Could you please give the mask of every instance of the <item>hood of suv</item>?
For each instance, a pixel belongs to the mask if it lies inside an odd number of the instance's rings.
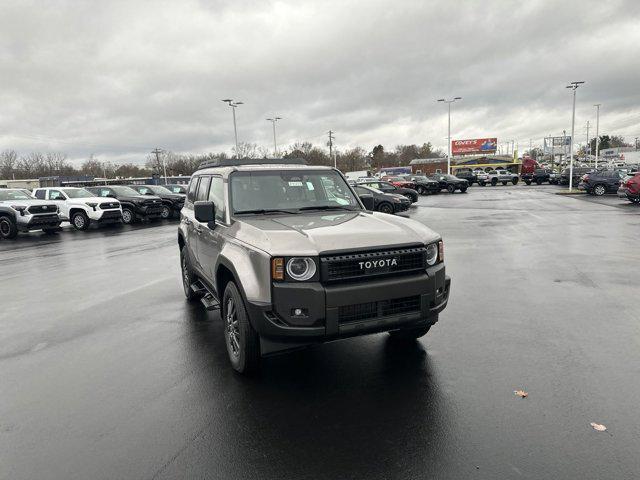
[[[265,216],[237,217],[233,226],[235,238],[267,252],[272,255],[316,255],[326,252],[397,246],[406,244],[427,243],[438,240],[440,236],[422,224],[409,219],[375,212],[319,212],[301,214]]]
[[[71,205],[86,205],[86,203],[98,203],[96,204],[102,203],[105,201],[105,197],[88,197],[84,198],[71,198],[67,200],[67,203]]]

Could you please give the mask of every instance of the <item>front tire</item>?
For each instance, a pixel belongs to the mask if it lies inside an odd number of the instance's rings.
[[[122,211],[122,222],[125,224],[130,224],[134,223],[135,219],[135,216],[133,211],[129,208],[123,208]]]
[[[75,229],[83,231],[88,229],[90,225],[90,220],[86,214],[87,213],[80,211],[82,212],[76,212],[72,215],[71,219],[71,223]]]
[[[161,218],[164,220],[171,218],[172,214],[171,210],[168,206],[164,205],[161,212]]]
[[[418,194],[421,195],[426,195],[427,192],[425,188],[421,186],[418,186],[417,189]]]
[[[501,182],[503,186],[506,186],[508,182],[507,181],[503,181]]]
[[[606,187],[600,183],[593,188],[593,194],[597,196],[603,196],[606,192]]]
[[[18,231],[17,226],[14,221],[10,218],[6,216],[2,216],[0,219],[0,238],[7,239],[13,239],[17,237]]]
[[[512,184],[515,185],[517,185],[519,180],[518,178],[513,178],[512,180]]]
[[[383,203],[379,205],[378,210],[379,212],[387,214],[393,214],[393,212],[394,210],[392,205],[388,203]]]
[[[496,186],[498,182],[497,178],[493,178],[492,180],[491,178],[491,184],[492,186]]]
[[[182,280],[184,293],[186,298],[189,302],[194,302],[199,299],[198,295],[191,289],[191,285],[195,280],[193,276],[192,271],[190,264],[187,247],[185,245],[181,250],[180,254],[181,268]]]
[[[530,181],[532,180],[525,180],[525,184],[528,186],[530,186],[532,182]]]
[[[226,286],[223,298],[222,316],[224,323],[224,335],[229,359],[232,366],[237,372],[245,374],[253,372],[258,369],[260,361],[260,351],[259,336],[250,323],[242,297],[234,281],[229,281]]]
[[[463,187],[460,189],[461,193],[466,193],[468,187]]]
[[[452,194],[455,193],[456,188],[453,184],[449,184],[448,186],[447,184],[447,191]]]

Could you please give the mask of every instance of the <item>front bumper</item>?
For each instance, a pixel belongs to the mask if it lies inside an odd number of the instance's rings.
[[[272,304],[262,304],[247,302],[247,308],[252,324],[260,335],[262,354],[269,354],[314,343],[319,343],[343,338],[393,330],[403,327],[431,325],[438,320],[438,315],[447,305],[450,288],[450,278],[446,276],[444,264],[438,264],[422,273],[390,278],[383,278],[355,283],[324,284],[319,282],[299,283],[274,283],[272,287]],[[296,308],[302,310],[302,315],[295,315]]]
[[[121,209],[108,209],[106,210],[97,210],[94,212],[90,212],[89,217],[91,220],[100,223],[106,223],[117,222],[121,221],[122,217],[122,213]]]
[[[46,228],[56,228],[60,226],[61,220],[58,214],[54,213],[55,214],[46,214],[26,215],[22,216],[18,215],[16,216],[18,229],[24,232],[32,230],[36,230]]]

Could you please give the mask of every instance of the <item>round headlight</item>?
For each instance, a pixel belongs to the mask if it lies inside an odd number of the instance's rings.
[[[305,257],[296,257],[289,259],[286,266],[287,274],[293,279],[299,281],[304,281],[313,277],[316,271],[316,265],[312,258]]]
[[[436,264],[438,259],[438,247],[437,243],[432,243],[434,244],[429,244],[426,249],[427,265],[432,266]]]

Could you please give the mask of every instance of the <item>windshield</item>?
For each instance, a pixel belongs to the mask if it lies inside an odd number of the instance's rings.
[[[34,199],[25,192],[18,190],[12,190],[0,189],[0,201],[19,200],[31,200]]]
[[[80,188],[66,188],[61,190],[70,198],[84,198],[92,197],[96,196],[92,193],[84,189]]]
[[[124,186],[112,186],[114,187],[110,187],[116,194],[124,196],[138,196],[141,194],[135,190],[130,187]]]
[[[319,171],[307,170],[286,171],[277,171],[235,172],[230,177],[231,203],[233,213],[262,213],[268,211],[286,210],[287,211],[321,209],[336,209],[361,210],[360,204],[341,175],[331,170],[323,170]]]
[[[171,186],[166,187],[173,193],[178,193],[178,194],[182,193],[182,194],[186,193],[186,189],[184,186],[178,185],[175,185]]]

